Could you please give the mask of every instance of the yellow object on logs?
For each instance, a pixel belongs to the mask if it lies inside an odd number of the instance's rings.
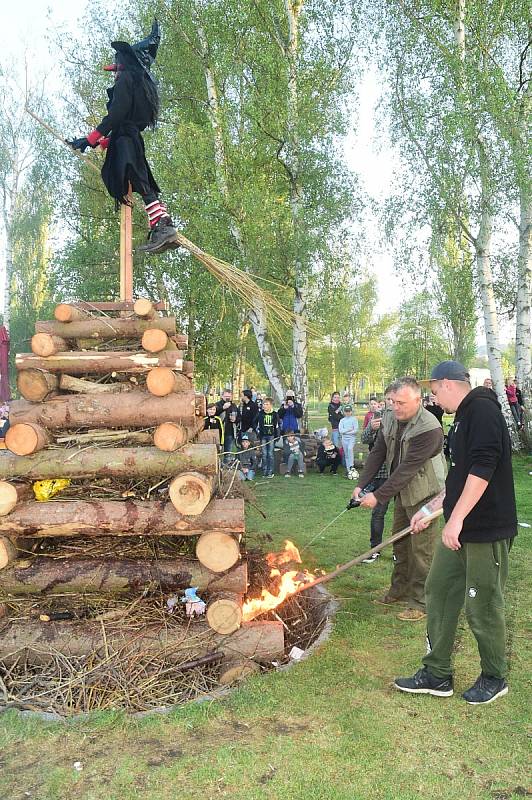
[[[68,487],[71,483],[70,479],[47,479],[49,480],[36,481],[33,485],[33,491],[37,501],[47,501],[64,489]]]

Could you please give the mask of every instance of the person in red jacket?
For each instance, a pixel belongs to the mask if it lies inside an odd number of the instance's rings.
[[[517,393],[516,381],[507,379],[505,382],[505,388],[507,397],[513,417],[519,429],[521,426],[521,418]]]

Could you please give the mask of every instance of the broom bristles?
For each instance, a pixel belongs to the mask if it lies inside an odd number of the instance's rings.
[[[249,274],[229,263],[213,256],[204,251],[178,231],[175,240],[197,258],[218,281],[224,285],[232,292],[239,296],[247,307],[252,309],[256,307],[257,301],[261,304],[274,320],[281,323],[285,326],[292,326],[296,316],[294,312],[288,309],[273,295],[259,286]],[[307,331],[315,335],[321,335],[306,322]]]

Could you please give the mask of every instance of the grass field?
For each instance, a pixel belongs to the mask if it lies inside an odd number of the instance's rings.
[[[477,652],[465,621],[461,622],[456,647],[456,694],[451,698],[405,695],[392,690],[393,677],[415,672],[424,649],[424,624],[399,622],[395,610],[376,606],[372,601],[386,588],[392,564],[389,552],[375,563],[350,571],[329,586],[341,602],[332,637],[318,652],[291,670],[252,678],[223,701],[189,705],[166,715],[135,720],[112,711],[62,725],[19,717],[14,711],[0,715],[0,799],[5,800],[177,800],[197,798],[244,800],[411,800],[421,798],[508,800],[530,794],[527,772],[530,740],[527,736],[529,675],[526,628],[529,619],[530,537],[527,528],[521,528],[512,553],[507,598],[510,695],[486,707],[469,707],[459,697],[479,673]],[[341,477],[309,475],[304,479],[258,481],[256,492],[268,519],[251,510],[247,522],[249,532],[268,532],[278,544],[287,536],[302,547],[346,504],[352,484]],[[347,514],[306,552],[306,566],[330,569],[367,548],[369,535],[369,513],[359,509]],[[532,523],[530,460],[514,461],[520,520]],[[78,760],[83,766],[79,772],[73,766]]]

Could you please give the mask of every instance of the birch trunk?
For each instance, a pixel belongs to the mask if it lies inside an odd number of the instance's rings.
[[[243,263],[247,265],[248,259],[242,233],[234,215],[230,212],[230,192],[227,178],[228,166],[223,135],[222,121],[217,89],[214,74],[210,65],[209,46],[204,28],[198,23],[197,32],[201,50],[201,54],[208,101],[208,114],[213,132],[215,171],[217,185],[225,206],[230,215],[229,228]],[[249,319],[253,328],[262,362],[268,379],[274,389],[280,404],[285,397],[285,389],[276,360],[268,339],[266,309],[261,298],[254,296],[253,301],[253,309],[249,315]]]
[[[525,434],[530,442],[532,434],[529,407],[532,394],[531,333],[531,321],[532,259],[532,191],[530,187],[529,176],[526,166],[530,161],[526,156],[528,145],[529,124],[531,105],[531,91],[529,83],[523,93],[519,114],[518,135],[518,145],[519,153],[525,165],[524,174],[518,174],[520,186],[519,256],[518,261],[518,282],[516,320],[516,376],[523,395],[523,401],[529,412],[525,416]]]
[[[481,217],[478,235],[475,240],[476,268],[478,285],[480,292],[484,324],[489,367],[494,388],[501,406],[511,436],[513,449],[520,450],[520,442],[507,399],[502,368],[498,320],[493,285],[493,279],[491,267],[491,242],[493,223],[493,215],[491,209],[491,176],[489,164],[481,141],[479,137],[477,146],[481,167]]]
[[[303,222],[302,205],[303,200],[300,174],[298,84],[298,48],[299,18],[303,5],[303,0],[285,0],[285,8],[288,24],[289,35],[285,52],[287,63],[288,92],[287,99],[287,147],[286,166],[289,177],[291,219],[294,250],[294,293],[293,354],[292,379],[294,391],[305,407],[304,427],[307,427],[308,386],[307,359],[308,348],[306,324],[307,312],[307,277],[301,255],[302,245],[301,227]]]

